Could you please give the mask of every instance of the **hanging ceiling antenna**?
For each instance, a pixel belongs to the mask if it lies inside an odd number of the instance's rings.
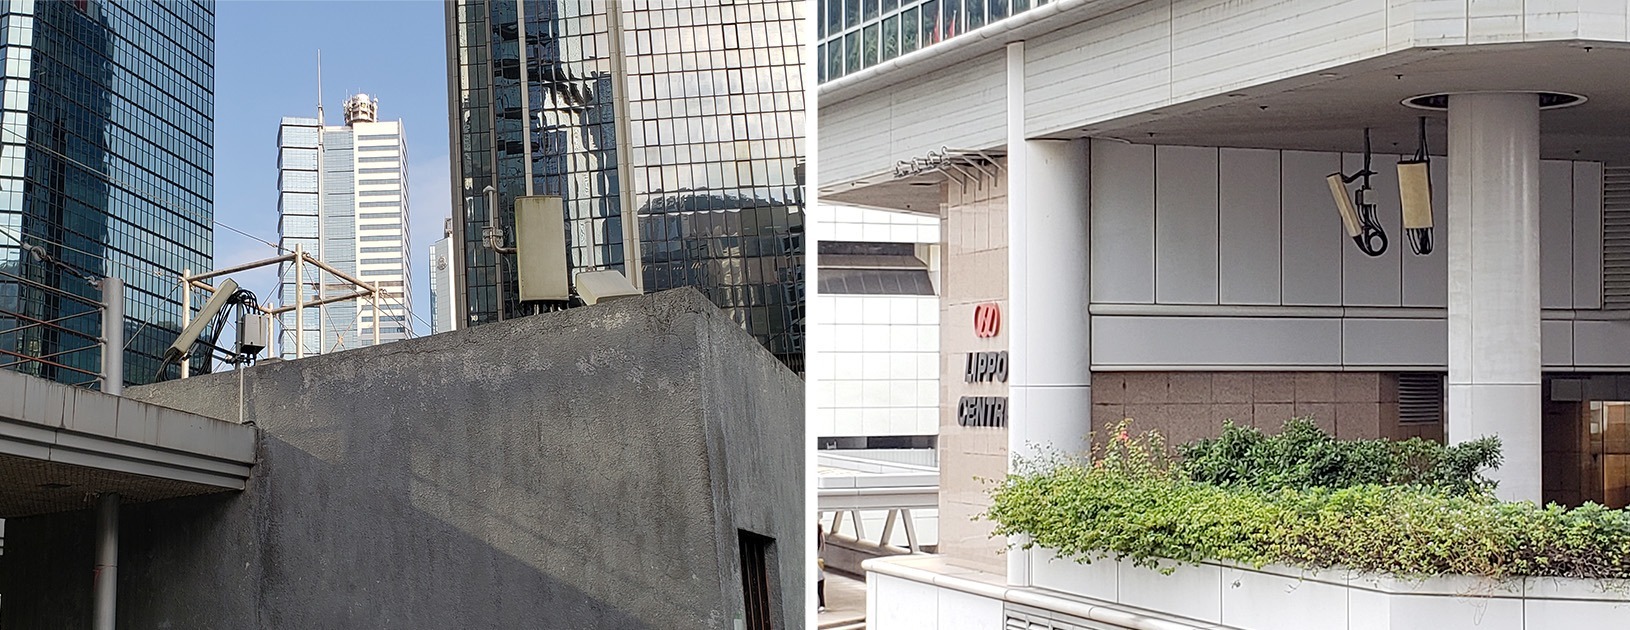
[[[1416,255],[1427,255],[1433,251],[1433,227],[1432,196],[1429,159],[1426,135],[1426,117],[1419,117],[1419,130],[1418,147],[1413,159],[1400,161],[1397,166],[1403,225],[1412,250]]]
[[[1387,249],[1388,239],[1376,216],[1376,205],[1374,201],[1374,192],[1370,185],[1370,176],[1378,174],[1371,169],[1371,145],[1370,132],[1367,127],[1364,132],[1364,157],[1362,169],[1350,176],[1338,172],[1327,176],[1328,185],[1348,236],[1353,239],[1359,250],[1369,256],[1374,257],[1382,255]],[[1362,179],[1361,185],[1348,196],[1346,185]]]

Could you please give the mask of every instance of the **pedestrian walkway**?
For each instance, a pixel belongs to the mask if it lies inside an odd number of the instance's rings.
[[[825,589],[827,607],[825,611],[818,614],[818,627],[825,630],[846,630],[863,628],[866,612],[866,585],[863,579],[855,578],[828,570]]]

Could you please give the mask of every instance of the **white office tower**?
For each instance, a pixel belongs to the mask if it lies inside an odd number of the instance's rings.
[[[431,245],[429,263],[431,300],[430,301],[432,334],[455,330],[457,321],[454,299],[456,289],[452,245],[452,219],[448,218],[444,225],[444,237]]]
[[[340,271],[383,289],[379,304],[379,339],[381,343],[408,338],[411,325],[406,147],[401,121],[376,121],[378,101],[359,93],[344,101],[344,126],[325,126],[321,118],[284,117],[279,129],[279,229],[281,246],[292,252],[297,246]],[[279,349],[283,358],[339,351],[374,344],[374,308],[367,297],[305,308],[298,351],[296,347],[296,320],[292,312],[280,316]],[[297,297],[295,264],[281,265],[279,300],[282,305],[309,304],[325,298],[356,292],[357,286],[308,264],[300,266],[303,288]]]

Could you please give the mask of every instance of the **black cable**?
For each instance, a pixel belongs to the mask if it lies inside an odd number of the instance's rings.
[[[228,363],[234,365],[248,361],[249,357],[220,346],[218,342],[235,306],[241,311],[247,307],[260,311],[257,298],[253,292],[247,289],[239,288],[230,295],[225,303],[206,328],[207,333],[198,339],[206,344],[212,351],[204,357],[203,373],[213,373],[215,352],[220,352]]]
[[[143,192],[139,188],[122,183],[106,173],[25,136],[7,127],[0,127],[0,131],[5,131],[20,139],[26,144],[50,154],[75,166],[109,184],[115,186],[160,208],[179,214],[186,214],[163,202]],[[271,247],[283,253],[290,253],[288,249],[244,231],[221,222],[212,216],[211,223],[219,226]]]
[[[1425,163],[1429,161],[1427,146],[1426,121],[1426,117],[1422,116],[1418,118],[1419,125],[1418,146],[1415,158],[1416,161]]]
[[[1428,255],[1433,251],[1434,243],[1431,228],[1406,228],[1405,230],[1412,250],[1416,255]],[[1427,145],[1426,122],[1426,117],[1422,116],[1418,118],[1418,144],[1413,163],[1429,164],[1429,154]],[[1430,191],[1430,167],[1427,171],[1428,183],[1428,191]]]
[[[99,280],[103,277],[95,272],[81,268],[68,262],[55,259],[41,246],[28,244],[19,237],[7,231],[0,231],[5,234],[19,245],[24,252],[44,262],[55,266],[67,272],[71,275],[81,279],[94,286],[99,286]]]
[[[1376,173],[1371,169],[1372,153],[1370,130],[1366,128],[1364,134],[1364,144],[1363,167],[1352,179],[1363,179],[1360,189],[1354,191],[1354,205],[1358,208],[1361,227],[1360,234],[1353,237],[1360,251],[1371,257],[1381,256],[1387,250],[1388,244],[1387,236],[1376,215],[1376,205],[1365,202],[1366,193],[1370,191],[1370,177]]]
[[[1388,239],[1384,229],[1380,224],[1376,215],[1376,205],[1363,203],[1363,193],[1366,188],[1355,191],[1355,204],[1359,209],[1359,217],[1361,224],[1361,233],[1353,238],[1360,251],[1371,257],[1376,257],[1384,254],[1388,246]]]

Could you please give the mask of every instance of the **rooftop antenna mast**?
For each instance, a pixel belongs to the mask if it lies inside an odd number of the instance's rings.
[[[323,108],[321,65],[321,50],[317,48],[317,102],[318,124],[316,129],[317,135],[317,194],[318,216],[317,247],[319,258],[324,253],[324,231],[321,227],[325,215],[324,174],[325,134],[326,120]],[[296,278],[296,308],[293,314],[297,321],[296,330],[296,357],[303,355],[305,307],[301,296],[305,282],[303,265],[296,263],[294,267]],[[324,287],[321,280],[321,272],[318,270],[314,287],[318,311],[316,325],[319,352],[322,347],[322,340],[326,335],[326,304],[322,301],[324,297]]]

